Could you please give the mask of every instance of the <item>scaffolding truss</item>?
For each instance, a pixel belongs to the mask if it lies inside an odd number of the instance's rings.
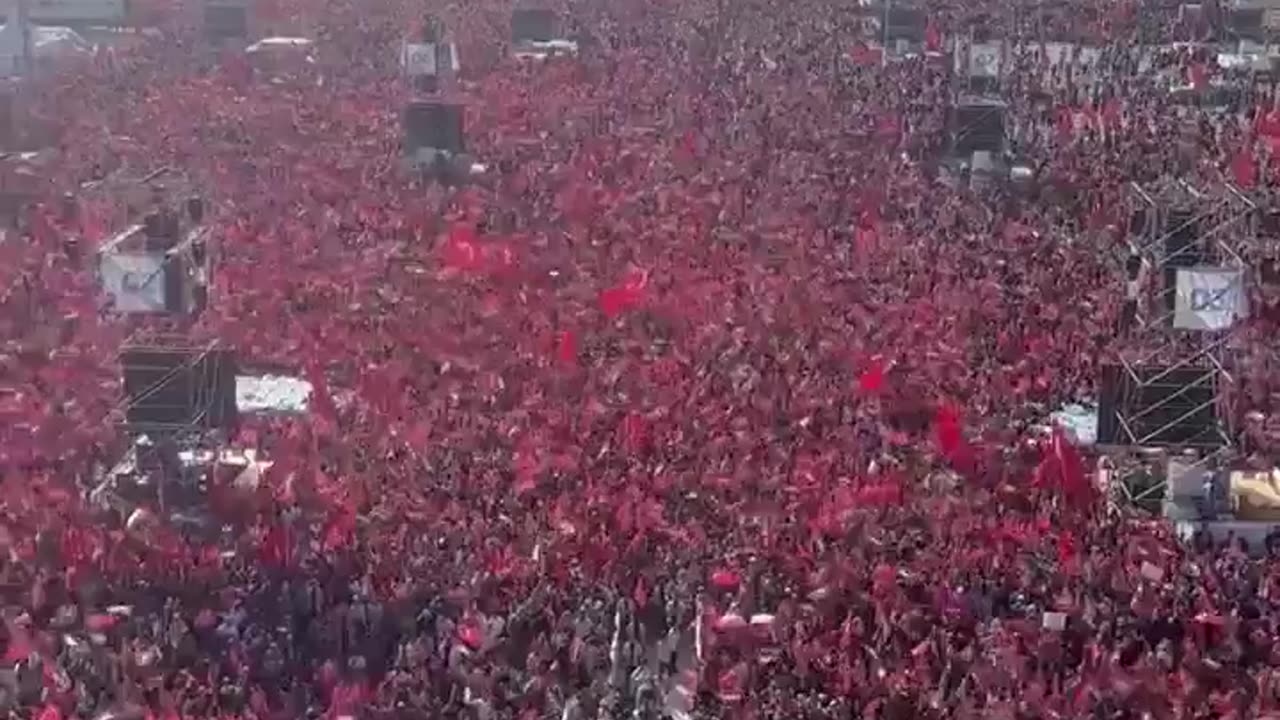
[[[217,340],[196,343],[185,336],[165,334],[131,336],[121,347],[119,355],[124,381],[125,397],[111,415],[112,420],[131,435],[150,434],[159,437],[171,437],[202,433],[209,429],[225,425],[234,413],[234,387],[225,387],[229,379],[234,384],[235,368],[231,353]]]
[[[1232,444],[1229,386],[1234,382],[1230,352],[1236,325],[1214,330],[1191,330],[1175,326],[1178,270],[1196,268],[1246,271],[1241,249],[1253,241],[1257,232],[1257,205],[1230,183],[1202,189],[1179,179],[1152,186],[1130,184],[1130,199],[1135,221],[1128,243],[1127,265],[1140,260],[1138,277],[1129,276],[1130,322],[1117,347],[1118,377],[1109,378],[1114,428],[1109,444],[1137,447],[1191,448],[1206,458],[1227,450]]]

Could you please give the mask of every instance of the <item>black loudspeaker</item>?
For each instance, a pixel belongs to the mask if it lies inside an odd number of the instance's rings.
[[[150,252],[161,252],[166,251],[178,244],[180,229],[180,224],[177,216],[163,210],[159,210],[146,215],[143,220],[144,238],[144,248]]]
[[[125,421],[137,431],[172,429],[190,426],[209,428],[229,428],[236,422],[235,383],[237,366],[234,352],[228,349],[201,350],[131,346],[122,350],[121,357],[124,390],[128,403]]]
[[[421,36],[421,42],[429,44],[437,44],[443,39],[443,25],[437,17],[430,14],[424,15]]]
[[[204,27],[206,38],[215,41],[247,38],[249,34],[247,7],[231,5],[207,4],[204,9]]]
[[[188,217],[193,224],[198,224],[202,222],[204,217],[205,205],[203,199],[199,197],[192,197],[187,200],[186,207]]]
[[[192,239],[190,247],[190,252],[191,262],[198,267],[205,267],[207,260],[207,243],[203,235]]]
[[[1138,237],[1143,235],[1146,229],[1147,217],[1147,209],[1140,208],[1131,213],[1129,224],[1129,233],[1131,236]]]
[[[192,314],[200,314],[208,307],[208,287],[204,284],[198,284],[193,286],[192,291]]]
[[[431,95],[439,92],[439,80],[437,75],[425,75],[420,75],[414,76],[412,80],[415,90],[420,93],[427,95]]]
[[[403,126],[406,149],[411,151],[423,148],[430,148],[444,150],[457,154],[465,150],[463,119],[463,109],[461,105],[429,102],[413,102],[408,105],[403,115]]]
[[[924,43],[927,26],[927,17],[923,10],[890,6],[888,14],[888,23],[886,31],[886,36],[890,43],[900,40],[916,43]]]
[[[543,9],[526,9],[513,11],[511,21],[512,43],[533,42],[548,42],[556,39],[556,16],[552,11]]]
[[[1125,265],[1127,280],[1134,281],[1138,279],[1143,264],[1142,257],[1136,253],[1132,253],[1126,258]]]
[[[1170,267],[1193,267],[1205,264],[1207,259],[1199,241],[1199,222],[1195,214],[1189,211],[1174,210],[1169,212],[1164,224],[1165,244],[1165,266]]]
[[[7,149],[13,147],[17,140],[14,118],[14,100],[11,92],[2,92],[0,96],[0,149]]]
[[[1259,230],[1264,236],[1271,237],[1275,237],[1280,236],[1280,211],[1273,209],[1261,209],[1259,212]]]
[[[181,255],[171,256],[165,266],[165,270],[162,276],[164,288],[164,294],[165,312],[176,315],[183,313],[185,309],[185,296],[186,268],[184,260]]]
[[[1005,106],[992,104],[962,105],[955,108],[952,115],[952,132],[954,152],[959,155],[966,156],[978,151],[999,153],[1003,150],[1005,131]]]
[[[1123,367],[1116,365],[1104,365],[1099,380],[1099,413],[1097,443],[1104,445],[1217,448],[1226,442],[1219,428],[1216,399],[1216,373],[1200,368],[1172,368],[1165,366],[1145,366],[1134,368],[1136,379]]]
[[[1235,9],[1228,11],[1227,18],[1228,29],[1235,35],[1245,38],[1257,40],[1264,40],[1267,34],[1264,25],[1264,10],[1260,8],[1250,8],[1248,9]]]

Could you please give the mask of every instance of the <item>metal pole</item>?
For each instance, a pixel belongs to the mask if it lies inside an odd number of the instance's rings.
[[[890,13],[892,0],[883,0],[884,6],[884,13],[882,21],[882,67],[887,66],[888,62],[889,44],[889,35]]]
[[[16,20],[22,41],[23,63],[23,74],[28,76],[33,73],[34,68],[28,6],[27,0],[16,0]]]

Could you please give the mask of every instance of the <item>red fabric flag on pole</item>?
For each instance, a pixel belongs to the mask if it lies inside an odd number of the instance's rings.
[[[1258,171],[1257,165],[1251,152],[1247,149],[1243,149],[1231,160],[1231,172],[1236,185],[1243,189],[1251,189],[1256,186]]]
[[[1040,487],[1057,488],[1070,503],[1077,506],[1087,505],[1091,499],[1093,489],[1086,476],[1083,461],[1074,445],[1070,442],[1062,428],[1055,427],[1048,448],[1035,472],[1035,484]]]
[[[575,333],[570,330],[565,330],[558,333],[556,337],[556,356],[558,361],[565,365],[575,365],[577,361],[578,351],[577,339]]]
[[[978,468],[977,455],[973,447],[965,440],[958,410],[949,403],[944,403],[936,410],[933,424],[939,449],[954,470],[962,476],[971,479],[975,476]]]
[[[885,382],[885,368],[882,360],[876,358],[870,366],[861,373],[858,380],[858,384],[860,392],[869,394],[878,392],[883,389]]]
[[[312,362],[307,365],[305,372],[305,378],[312,386],[310,407],[320,417],[328,422],[336,419],[336,407],[331,398],[324,373],[316,363]]]
[[[883,50],[870,48],[866,43],[858,42],[849,53],[849,58],[855,64],[863,67],[880,65],[882,62]]]
[[[602,312],[608,319],[613,319],[628,311],[640,307],[643,303],[648,279],[646,273],[635,271],[628,274],[621,284],[607,289],[601,292],[599,298],[599,304]]]
[[[963,442],[963,436],[959,419],[959,415],[953,405],[943,404],[937,408],[934,418],[934,428],[938,445],[944,456],[949,458],[960,449]]]
[[[347,546],[352,542],[356,526],[356,517],[354,511],[345,505],[335,511],[326,525],[323,532],[323,546],[325,550],[337,550]]]
[[[1188,79],[1193,88],[1198,91],[1204,90],[1208,82],[1208,72],[1206,66],[1202,63],[1196,63],[1191,66],[1188,71]]]
[[[940,52],[942,48],[942,36],[936,25],[931,20],[927,22],[925,33],[925,49],[929,52]]]

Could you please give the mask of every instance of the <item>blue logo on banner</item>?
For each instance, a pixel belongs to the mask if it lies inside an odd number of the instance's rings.
[[[1231,306],[1229,294],[1231,290],[1231,286],[1215,289],[1193,289],[1191,295],[1191,309],[1195,312],[1222,312],[1230,310]]]

